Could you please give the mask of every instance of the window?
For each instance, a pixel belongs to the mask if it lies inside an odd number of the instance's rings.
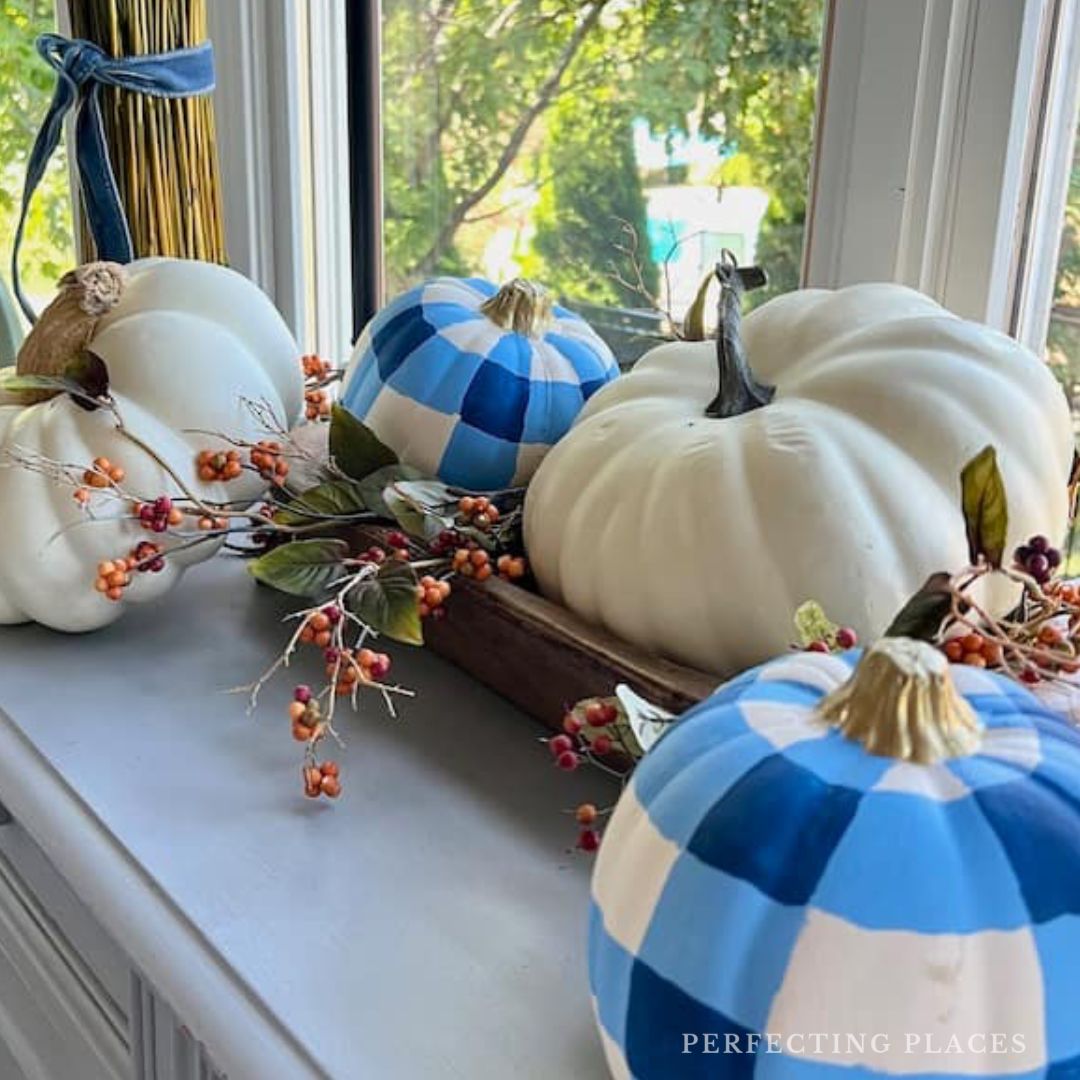
[[[38,58],[34,44],[37,35],[55,29],[54,0],[0,0],[0,231],[0,247],[5,255],[4,278],[6,282],[10,255],[20,209],[24,175],[29,154],[52,95],[55,79],[53,71]],[[71,205],[64,149],[61,145],[38,189],[28,218],[20,261],[23,290],[38,310],[52,297],[57,279],[75,263]],[[12,358],[0,354],[0,366]],[[0,325],[5,315],[0,311]]]
[[[587,316],[629,360],[660,330],[664,312],[681,318],[722,247],[731,248],[744,261],[760,260],[771,271],[770,293],[797,287],[802,251],[824,0],[753,0],[721,5],[709,0],[516,0],[383,0],[380,24],[354,35],[357,50],[378,30],[381,98],[382,276],[387,296],[435,273],[478,275],[498,281],[521,275],[537,279]],[[354,126],[354,155],[368,174],[369,166]]]

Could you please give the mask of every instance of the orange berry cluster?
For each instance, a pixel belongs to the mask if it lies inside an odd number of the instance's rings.
[[[458,505],[459,515],[465,522],[485,531],[492,525],[499,520],[500,515],[498,509],[486,496],[466,496],[461,498]]]
[[[110,462],[108,458],[99,455],[93,461],[91,467],[84,471],[82,478],[84,484],[91,488],[102,489],[119,484],[124,480],[126,474],[123,468]],[[86,501],[75,494],[79,502]]]
[[[104,560],[97,565],[97,574],[94,584],[96,591],[103,594],[111,601],[119,601],[122,597],[123,591],[131,582],[130,572],[134,565],[134,560],[130,561],[128,557],[122,557],[112,560]]]
[[[234,479],[242,473],[242,457],[238,450],[232,449],[225,451],[205,449],[199,452],[196,458],[197,473],[200,480],[205,482],[226,481]]]
[[[328,393],[322,389],[310,389],[305,391],[305,415],[307,420],[315,421],[331,416],[331,402]]]
[[[452,566],[454,571],[468,577],[472,577],[479,582],[486,581],[493,573],[488,552],[478,547],[471,548],[460,548],[455,551],[452,560]]]
[[[1044,592],[1053,597],[1057,598],[1066,604],[1075,605],[1080,603],[1080,586],[1058,581],[1053,581],[1044,587]]]
[[[111,601],[119,601],[122,597],[124,589],[130,585],[132,572],[137,570],[158,572],[164,568],[164,560],[161,546],[148,541],[140,543],[126,555],[98,563],[94,584],[95,590],[102,594]]]
[[[496,566],[500,577],[507,581],[520,579],[525,575],[527,568],[526,560],[522,556],[515,557],[505,554],[497,559]]]
[[[304,790],[305,795],[310,798],[316,798],[323,796],[330,798],[336,798],[341,794],[340,772],[338,764],[333,761],[327,761],[320,764],[314,764],[307,765],[303,768]]]
[[[295,687],[293,700],[289,705],[289,714],[292,726],[292,737],[298,741],[306,742],[311,740],[322,733],[321,723],[322,719],[321,710],[318,702],[314,697],[310,688],[304,685]]]
[[[334,605],[330,605],[307,616],[299,635],[299,642],[313,644],[317,647],[325,649],[330,646],[333,634],[333,627],[340,621],[341,615],[340,610]]]
[[[278,485],[283,485],[289,471],[289,465],[283,456],[283,448],[279,442],[268,440],[260,440],[250,451],[250,457],[251,463],[265,480]]]
[[[972,632],[949,638],[942,646],[946,656],[953,663],[959,663],[981,668],[995,668],[1001,665],[1003,658],[1003,649],[1000,643],[975,632]]]
[[[204,515],[198,518],[197,525],[198,529],[202,531],[220,531],[228,528],[228,519],[217,516]]]
[[[301,362],[304,378],[309,379],[324,379],[332,372],[332,365],[318,356],[313,354],[301,356]]]
[[[421,617],[433,616],[440,619],[444,613],[442,605],[451,592],[450,582],[445,580],[441,581],[429,575],[421,577],[416,587],[416,593],[419,611]]]
[[[377,682],[388,674],[391,664],[390,657],[384,653],[379,653],[367,648],[362,648],[355,652],[351,649],[329,650],[325,671],[328,678],[335,682],[335,693],[344,696],[352,693],[358,681],[368,683]]]

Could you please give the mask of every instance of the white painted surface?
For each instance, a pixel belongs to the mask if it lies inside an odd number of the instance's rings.
[[[0,631],[0,756],[0,796],[107,930],[232,1079],[329,1075],[335,1078],[600,1078],[605,1072],[588,1004],[583,939],[590,860],[566,851],[574,831],[562,809],[609,795],[599,776],[565,776],[552,769],[535,724],[431,654],[395,646],[396,675],[421,693],[397,723],[378,712],[342,725],[350,746],[339,754],[346,791],[338,804],[308,802],[299,794],[298,757],[284,713],[291,677],[270,688],[256,717],[246,717],[241,699],[220,692],[255,675],[280,641],[280,598],[249,584],[240,566],[222,559],[197,569],[166,605],[134,612],[115,626],[91,636],[64,637],[33,626]]]

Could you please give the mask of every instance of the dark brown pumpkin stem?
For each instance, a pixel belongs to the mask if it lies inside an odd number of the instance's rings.
[[[744,291],[764,285],[767,279],[764,270],[755,266],[739,268],[734,253],[724,248],[714,274],[720,286],[717,356],[719,375],[718,393],[704,412],[709,418],[731,418],[768,404],[774,396],[775,388],[759,383],[753,375],[741,336],[741,302]]]

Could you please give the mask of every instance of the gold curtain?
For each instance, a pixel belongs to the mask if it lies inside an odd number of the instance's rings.
[[[109,151],[137,257],[160,255],[195,258],[221,263],[227,262],[222,214],[212,94],[171,100],[110,88],[102,88],[102,110]],[[73,35],[95,42],[113,57],[163,52],[203,43],[207,36],[206,0],[76,0],[70,5]],[[84,225],[83,233],[87,252],[93,250]]]

